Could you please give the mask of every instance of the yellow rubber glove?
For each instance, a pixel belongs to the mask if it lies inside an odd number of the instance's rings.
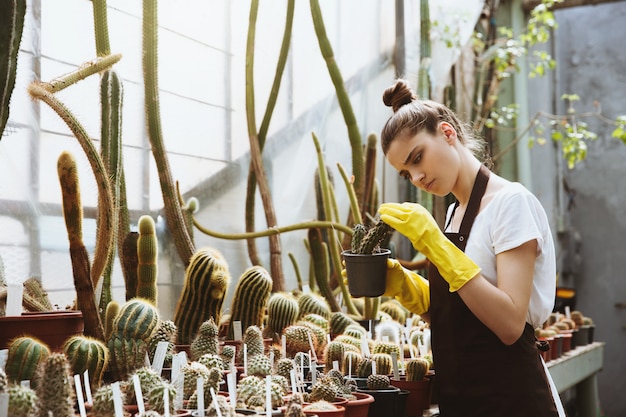
[[[419,204],[406,202],[401,204],[397,203],[384,203],[379,208],[380,218],[387,224],[408,238],[412,243],[415,249],[424,254],[437,268],[442,277],[449,283],[451,293],[457,291],[470,280],[480,273],[480,268],[445,236],[428,210]]]
[[[405,307],[410,311],[419,315],[426,313],[430,307],[430,297],[429,282],[425,279],[415,272],[404,268],[396,259],[387,259],[386,287],[384,296],[394,297]]]

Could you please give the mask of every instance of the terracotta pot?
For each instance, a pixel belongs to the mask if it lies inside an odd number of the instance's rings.
[[[407,399],[405,417],[422,417],[424,409],[430,408],[431,390],[431,382],[429,378],[418,381],[407,381],[405,377],[401,375],[400,379],[391,378],[391,384],[403,390],[409,391]]]
[[[348,401],[344,406],[346,410],[344,417],[367,417],[369,412],[370,404],[374,402],[374,397],[366,393],[354,392],[353,394],[356,398],[356,399]]]
[[[387,260],[390,254],[390,249],[386,249],[370,254],[355,254],[350,251],[343,251],[342,254],[345,264],[349,290],[350,294],[354,297],[363,297],[361,296],[374,297],[381,296],[385,290],[386,282]]]
[[[34,313],[24,313],[20,316],[10,316],[0,317],[0,349],[7,349],[10,341],[15,338],[26,335],[33,336],[39,339],[48,345],[52,351],[60,352],[65,341],[71,336],[78,335],[82,335],[84,330],[84,324],[82,312],[74,310],[61,310],[57,311]]]

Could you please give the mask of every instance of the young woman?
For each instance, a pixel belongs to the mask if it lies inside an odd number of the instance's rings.
[[[389,163],[417,188],[438,196],[454,195],[457,202],[449,207],[443,233],[427,209],[416,203],[383,203],[379,209],[381,219],[409,239],[417,250],[425,255],[430,262],[427,280],[404,268],[395,260],[389,260],[385,295],[395,297],[413,312],[430,318],[433,355],[437,376],[436,385],[441,417],[464,417],[565,416],[561,404],[536,344],[534,329],[541,326],[552,311],[555,296],[556,280],[554,244],[546,214],[539,202],[523,185],[509,181],[490,172],[475,155],[482,143],[468,134],[462,123],[451,110],[436,102],[417,99],[405,81],[399,80],[384,92],[383,101],[395,111],[383,128],[381,136],[382,149]]]

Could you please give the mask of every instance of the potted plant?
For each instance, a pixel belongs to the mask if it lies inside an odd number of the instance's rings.
[[[430,362],[426,359],[422,357],[417,357],[406,362],[406,375],[400,375],[398,379],[394,378],[391,379],[391,385],[395,386],[401,389],[408,390],[409,394],[407,398],[406,413],[406,417],[421,417],[424,409],[430,407],[431,391],[431,381],[427,376],[430,369]]]
[[[357,388],[357,392],[366,393],[370,395],[374,398],[374,402],[370,406],[368,417],[399,416],[403,416],[406,403],[402,404],[401,399],[406,399],[407,391],[391,385],[389,377],[385,375],[373,374],[367,377],[367,388]]]

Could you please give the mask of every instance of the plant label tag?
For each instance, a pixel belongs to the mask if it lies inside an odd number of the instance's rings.
[[[164,414],[164,417],[170,417],[170,405],[169,390],[167,389],[165,389],[163,393]]]
[[[30,388],[30,380],[23,380],[19,382],[22,387]]]
[[[398,380],[399,378],[399,374],[398,357],[397,352],[391,352],[392,362],[393,369],[393,373],[394,379]]]
[[[24,284],[10,283],[7,286],[7,299],[5,309],[5,316],[20,316],[22,311],[23,285]]]
[[[204,380],[202,377],[198,377],[196,381],[197,404],[197,416],[200,417],[204,417],[205,415],[204,396]]]
[[[120,385],[119,381],[111,384],[113,396],[114,409],[115,413],[115,417],[124,417],[123,407],[123,403],[121,393]]]
[[[0,350],[0,369],[4,370],[6,366],[6,362],[8,357],[8,349],[4,349]]]
[[[229,373],[227,375],[227,380],[228,388],[230,403],[232,404],[236,404],[236,384],[237,372],[234,366],[235,365],[231,365],[231,369]]]
[[[339,367],[339,363],[338,360],[334,360],[332,364],[333,364],[333,369],[336,371],[340,371]]]
[[[77,400],[79,409],[80,417],[86,417],[86,412],[85,403],[83,395],[81,380],[81,378],[79,374],[75,374],[74,377],[76,394],[77,396]]]
[[[139,376],[135,374],[132,377],[135,395],[138,408],[139,415],[142,415],[145,411],[145,407]]]
[[[151,367],[158,375],[161,375],[166,354],[169,346],[169,342],[165,341],[159,341],[156,348],[153,360]]]
[[[212,399],[217,416],[218,417],[222,417],[221,408],[220,410],[219,404],[216,393],[215,392],[213,388],[211,386],[210,390]]]
[[[372,362],[372,375],[376,375],[377,374],[376,369],[376,363],[373,359]]]
[[[8,417],[9,396],[9,394],[7,393],[0,393],[0,417]]]
[[[233,334],[234,340],[242,340],[242,326],[241,321],[234,321],[233,324]]]
[[[271,417],[272,415],[272,410],[271,389],[271,376],[267,375],[269,376],[266,376],[266,399],[265,403],[266,409],[266,417]],[[218,415],[218,417],[222,417],[220,416]]]
[[[311,292],[310,286],[306,284],[304,284],[302,288],[303,294],[310,294]]]
[[[86,401],[89,404],[93,404],[92,394],[90,385],[88,369],[87,371],[86,369],[83,375],[84,385],[85,389]]]

